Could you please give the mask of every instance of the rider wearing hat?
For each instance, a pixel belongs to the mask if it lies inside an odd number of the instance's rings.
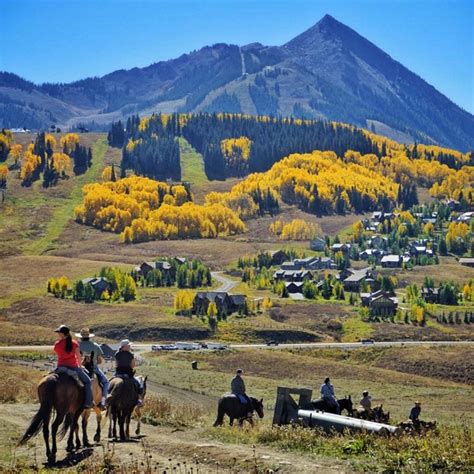
[[[57,367],[65,367],[76,372],[79,378],[84,385],[85,392],[84,409],[92,408],[93,404],[93,397],[91,384],[91,380],[85,370],[81,367],[80,358],[80,351],[78,342],[72,339],[69,328],[64,325],[60,325],[55,331],[59,339],[54,343],[54,351],[58,356]]]
[[[131,351],[131,347],[132,343],[127,339],[125,339],[120,342],[119,350],[116,352],[115,357],[116,365],[115,376],[121,377],[125,376],[132,379],[136,387],[138,393],[141,394],[143,390],[139,381],[134,377],[135,373],[135,369],[136,363],[134,355]]]
[[[75,333],[76,337],[80,338],[79,346],[81,354],[85,355],[93,354],[92,361],[93,369],[99,381],[102,388],[102,397],[98,408],[105,409],[105,401],[108,394],[109,383],[107,378],[98,366],[103,362],[104,353],[98,343],[90,340],[96,335],[90,333],[89,328],[82,328],[79,333]]]
[[[363,395],[359,403],[360,407],[367,411],[369,411],[371,410],[371,406],[372,400],[367,390],[365,390],[362,395]]]
[[[420,421],[419,416],[421,412],[421,404],[419,401],[415,401],[415,405],[412,408],[410,412],[409,418],[413,423],[414,425],[418,425]]]

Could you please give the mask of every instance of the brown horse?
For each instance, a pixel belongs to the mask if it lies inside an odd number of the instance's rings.
[[[94,440],[96,443],[100,441],[101,435],[102,410],[97,406],[100,404],[102,396],[102,388],[99,383],[99,381],[95,373],[92,361],[93,357],[93,353],[90,355],[85,355],[82,362],[83,367],[87,370],[89,376],[92,382],[92,388],[94,407],[90,409],[84,409],[81,415],[82,421],[81,426],[82,424],[83,443],[84,447],[91,447],[88,438],[87,432],[88,420],[92,411],[95,412],[97,424],[96,432],[94,436]],[[76,445],[80,445],[79,434],[79,425],[76,426]]]
[[[68,429],[70,429],[67,445],[67,452],[74,451],[74,443],[73,437],[84,402],[84,391],[73,377],[63,373],[62,374],[50,373],[42,378],[38,385],[38,395],[40,403],[40,407],[38,411],[34,416],[28,428],[18,444],[24,444],[31,438],[37,434],[42,426],[46,448],[47,462],[53,465],[56,461],[57,447],[56,438],[59,427],[63,424],[60,434],[60,440],[66,435]],[[49,426],[51,415],[54,408],[56,415],[51,427],[52,445],[50,450],[49,437]],[[79,449],[80,445],[75,447]]]
[[[381,423],[388,423],[390,419],[390,412],[383,412],[383,405],[379,405],[369,410],[359,407],[352,413],[355,418]]]
[[[215,427],[223,425],[224,416],[227,415],[230,420],[230,424],[232,427],[234,419],[238,419],[239,423],[239,426],[242,426],[244,421],[248,421],[253,426],[254,423],[253,416],[254,411],[256,411],[259,417],[263,418],[264,414],[263,399],[259,400],[253,397],[248,397],[250,403],[242,404],[238,397],[232,394],[226,394],[221,397],[218,403],[218,414],[213,426]]]
[[[110,381],[109,394],[107,402],[107,414],[109,418],[109,438],[117,438],[117,421],[119,425],[120,439],[122,441],[130,440],[130,423],[133,412],[139,401],[139,396],[134,381],[130,378],[125,378],[115,377]],[[146,391],[146,383],[147,377],[138,377],[145,393]]]

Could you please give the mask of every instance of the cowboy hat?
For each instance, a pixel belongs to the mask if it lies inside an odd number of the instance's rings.
[[[91,333],[89,328],[82,328],[79,333],[75,333],[75,336],[81,338],[91,338],[95,336],[95,334]]]

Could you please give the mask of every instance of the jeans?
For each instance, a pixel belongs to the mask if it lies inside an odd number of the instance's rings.
[[[70,369],[75,371],[80,379],[84,385],[85,391],[85,399],[84,403],[85,407],[92,407],[93,403],[93,398],[91,380],[85,370],[80,367],[67,367]]]
[[[95,373],[102,387],[102,395],[105,399],[107,397],[108,393],[109,386],[109,382],[107,378],[104,373],[103,373],[99,367],[95,367]]]
[[[116,370],[114,376],[124,378],[130,378],[133,382],[135,386],[137,392],[140,396],[142,394],[143,390],[139,380],[135,377],[121,371]]]

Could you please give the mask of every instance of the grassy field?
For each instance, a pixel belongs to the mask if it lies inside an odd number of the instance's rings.
[[[77,456],[69,458],[70,465],[60,464],[60,468],[92,473],[103,470],[106,465],[113,465],[118,472],[157,472],[220,472],[266,472],[271,469],[281,472],[368,472],[468,472],[473,468],[472,443],[472,426],[474,418],[470,405],[474,392],[473,349],[466,349],[462,359],[456,347],[366,348],[354,350],[261,350],[190,353],[145,354],[145,361],[137,370],[148,375],[148,389],[142,424],[143,438],[130,443],[101,443]],[[315,430],[271,426],[277,386],[312,388],[315,398],[322,379],[329,374],[339,396],[351,394],[356,403],[363,389],[369,389],[375,403],[383,403],[385,409],[390,411],[392,424],[405,419],[415,398],[422,401],[422,420],[437,420],[439,429],[434,435],[387,438],[361,434],[325,435]],[[26,448],[16,448],[15,443],[38,407],[30,402],[35,398],[34,387],[41,373],[41,362],[34,353],[14,354],[0,351],[1,371],[16,391],[5,385],[0,386],[0,471],[41,469],[44,456],[42,441],[39,437]],[[249,394],[264,398],[265,416],[254,428],[212,428],[218,396],[228,391],[235,367],[244,368],[244,376]],[[199,369],[192,371],[191,360],[197,360]],[[63,464],[63,443],[58,457]],[[453,379],[453,374],[462,374],[462,379]],[[416,364],[422,367],[413,374]],[[90,432],[96,427],[92,422]]]

